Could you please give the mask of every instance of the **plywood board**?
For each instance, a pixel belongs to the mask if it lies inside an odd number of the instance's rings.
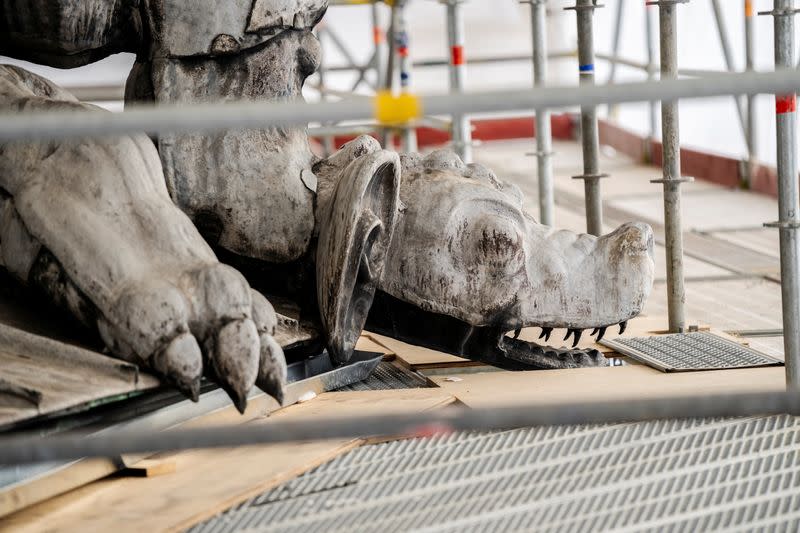
[[[398,361],[409,368],[416,369],[433,368],[455,366],[475,366],[481,364],[467,359],[431,349],[406,343],[389,337],[365,331],[365,335],[374,341],[383,346],[395,355]]]
[[[394,355],[389,348],[383,345],[376,342],[367,336],[363,334],[358,340],[356,344],[356,350],[364,351],[369,352],[384,353],[386,355]]]
[[[785,390],[785,373],[783,367],[679,373],[668,374],[642,365],[619,367],[521,372],[491,372],[476,374],[453,374],[449,376],[431,376],[432,381],[470,407],[482,407],[527,404],[549,404],[571,402],[589,402],[603,400],[625,400],[638,401],[644,399],[683,395],[746,392],[777,391]]]
[[[35,334],[0,323],[0,426],[5,426],[42,415],[50,415],[69,409],[76,409],[99,403],[103,400],[158,387],[160,383],[154,376],[139,371],[137,366],[99,353]]]
[[[287,444],[217,450],[195,450],[154,456],[155,459],[172,462],[176,469],[174,473],[151,478],[112,477],[86,486],[0,520],[0,529],[19,531],[44,531],[56,529],[67,531],[113,531],[117,533],[146,531],[150,532],[183,530],[228,508],[242,502],[337,456],[361,444],[361,440],[346,439],[313,443]],[[272,417],[293,418],[365,414],[384,412],[418,412],[450,404],[455,398],[440,389],[412,389],[400,391],[378,391],[326,393],[309,402],[295,405],[274,413]],[[248,423],[264,424],[269,419],[261,418]]]
[[[686,313],[690,323],[702,323],[718,329],[731,330],[782,329],[781,308],[781,289],[779,284],[766,280],[753,278],[747,279],[704,281],[686,281]],[[666,315],[667,311],[666,283],[656,283],[646,306],[645,312],[654,315]]]

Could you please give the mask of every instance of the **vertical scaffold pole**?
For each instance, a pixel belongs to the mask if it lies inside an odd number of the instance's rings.
[[[677,101],[662,102],[663,178],[652,182],[663,184],[667,279],[669,328],[674,334],[686,331],[685,304],[685,286],[683,262],[683,238],[681,216],[681,184],[693,180],[681,177],[681,162],[679,132],[679,106]],[[689,2],[687,0],[662,0],[649,3],[659,6],[661,80],[677,78],[678,71],[677,26],[676,4]]]
[[[619,57],[619,53],[621,41],[621,36],[624,18],[626,4],[625,0],[617,0],[617,9],[615,13],[615,19],[613,36],[612,41],[612,50],[611,54],[613,59],[610,66],[607,82],[609,84],[613,83],[616,79],[617,63],[616,59]]]
[[[654,37],[654,18],[652,15],[653,7],[649,4],[645,3],[644,15],[645,19],[645,32],[647,56],[647,79],[650,81],[654,80],[656,72],[656,64],[655,60],[656,56]],[[649,128],[649,135],[645,145],[645,152],[646,162],[652,163],[653,159],[653,147],[658,128],[657,102],[651,102],[648,104]]]
[[[394,91],[397,66],[396,55],[396,37],[398,25],[398,7],[395,2],[391,6],[389,26],[386,41],[388,45],[387,61],[385,67],[385,74],[383,78],[383,90],[391,92]],[[391,128],[382,128],[381,132],[381,143],[385,149],[390,149],[394,143],[394,136]]]
[[[328,96],[326,82],[327,65],[324,53],[323,54],[318,69],[318,73],[320,93],[320,100],[324,102],[328,100]],[[325,157],[330,156],[336,149],[334,135],[325,135],[323,138],[323,146]],[[325,30],[324,26],[320,25],[317,30],[317,38],[320,39],[323,37]],[[325,126],[330,126],[333,124],[325,124]]]
[[[779,228],[780,236],[781,278],[785,364],[787,388],[791,390],[800,390],[800,250],[798,235],[800,224],[800,199],[798,195],[798,179],[796,155],[797,136],[796,93],[785,95],[776,95],[777,156],[779,209],[779,221],[767,225]],[[766,13],[774,16],[774,52],[776,69],[795,68],[794,49],[795,30],[794,25],[794,0],[774,0],[774,11]]]
[[[756,95],[749,95],[747,98],[747,116],[746,120],[747,132],[748,158],[746,174],[747,184],[748,187],[752,186],[753,176],[758,160],[759,144],[758,146],[757,107],[756,109],[757,99]],[[755,44],[755,21],[753,5],[753,0],[744,0],[745,32],[745,43],[746,71],[751,72],[755,71],[755,57],[756,53]]]
[[[466,66],[464,48],[465,34],[462,7],[463,0],[445,0],[447,11],[448,42],[451,53],[451,58],[449,68],[450,91],[457,94],[464,92]],[[465,114],[455,114],[452,118],[452,138],[454,149],[464,162],[468,163],[472,162],[472,139],[471,122]]]
[[[552,146],[551,113],[546,109],[536,109],[535,116],[537,151],[535,155],[537,159],[537,171],[540,214],[540,222],[545,225],[554,226],[554,194],[553,179]],[[547,58],[546,11],[545,0],[530,0],[533,49],[533,71],[535,87],[544,87],[547,83]]]
[[[583,156],[583,175],[573,177],[584,181],[587,233],[598,236],[603,233],[602,197],[600,187],[600,180],[608,176],[599,172],[599,136],[596,106],[581,106],[581,133]],[[595,58],[593,28],[593,22],[594,10],[598,7],[595,0],[577,0],[576,5],[565,9],[576,11],[577,18],[579,67],[580,81],[581,85],[595,85]]]
[[[407,30],[408,26],[406,10],[407,8],[407,0],[397,2],[397,7],[398,11],[395,48],[399,59],[400,79],[401,92],[406,93],[410,91],[412,76],[412,63],[410,55],[410,41],[409,34]],[[417,135],[415,127],[411,124],[406,126],[402,130],[402,149],[408,153],[418,151]]]
[[[374,51],[374,66],[376,74],[375,86],[379,89],[384,87],[384,80],[386,64],[386,44],[385,33],[381,25],[379,6],[377,0],[371,4],[371,11]]]
[[[726,67],[729,72],[735,72],[736,68],[731,45],[720,0],[712,0],[712,5],[719,39]],[[747,137],[747,128],[746,115],[743,98],[738,96],[734,96],[734,101],[739,118],[742,131],[744,136]]]

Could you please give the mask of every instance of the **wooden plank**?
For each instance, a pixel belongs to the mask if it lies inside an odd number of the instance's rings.
[[[356,350],[371,352],[383,353],[386,355],[394,355],[389,348],[377,342],[365,335],[362,335],[359,339],[356,344]]]
[[[177,469],[174,473],[151,478],[112,477],[96,482],[0,520],[0,529],[19,531],[43,531],[57,529],[67,531],[113,531],[117,533],[145,531],[179,531],[192,526],[329,460],[361,444],[361,440],[348,439],[312,443],[288,444],[216,450],[194,450],[154,456],[156,460],[173,462]],[[380,412],[417,412],[444,406],[454,401],[454,397],[438,388],[385,391],[326,393],[309,402],[289,407],[275,413],[270,417],[297,418],[343,414],[374,414]],[[248,423],[267,424],[268,418],[255,418]]]
[[[478,366],[482,364],[471,360],[441,352],[431,349],[406,343],[395,339],[374,333],[369,332],[365,332],[365,335],[391,352],[395,354],[398,362],[409,368],[416,370],[428,368],[454,367],[465,366]]]
[[[146,459],[137,461],[133,464],[125,468],[120,475],[139,477],[153,477],[163,475],[171,474],[175,472],[177,468],[176,462],[169,460],[163,460]]]
[[[711,394],[718,393],[776,391],[785,390],[785,370],[781,367],[724,370],[703,372],[664,373],[643,365],[618,367],[521,372],[492,372],[473,374],[464,373],[430,377],[437,385],[470,407],[528,404],[548,404],[570,402],[589,402],[603,400],[625,400],[638,401],[644,399],[703,393]]]

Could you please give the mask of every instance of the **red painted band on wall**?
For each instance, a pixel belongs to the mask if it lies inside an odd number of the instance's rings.
[[[797,101],[796,94],[789,95],[776,95],[776,114],[783,114],[795,112],[797,107]]]
[[[463,46],[458,45],[452,47],[451,53],[451,59],[452,65],[463,65],[465,61],[465,56]]]

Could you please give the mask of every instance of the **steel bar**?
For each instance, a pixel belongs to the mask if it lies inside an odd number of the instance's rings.
[[[317,72],[319,80],[319,86],[320,100],[324,102],[328,100],[330,94],[327,89],[326,84],[326,79],[327,77],[325,56],[323,54],[321,58]],[[332,155],[336,149],[334,136],[330,134],[326,134],[322,136],[324,153],[326,157]],[[325,27],[324,26],[318,30],[317,37],[320,38],[325,31]],[[334,124],[328,123],[324,127],[329,127]]]
[[[132,107],[121,113],[86,111],[0,114],[0,141],[19,139],[52,139],[125,134],[143,132],[155,134],[168,131],[216,131],[235,128],[248,129],[276,126],[303,126],[312,122],[322,123],[375,119],[374,100],[365,98],[333,102],[308,103],[298,102],[246,102],[166,106],[146,106]],[[419,99],[425,115],[449,115],[460,112],[481,113],[497,113],[544,108],[557,108],[630,102],[673,101],[684,98],[704,98],[735,94],[790,93],[800,86],[800,71],[787,70],[770,73],[723,74],[697,79],[669,79],[656,82],[634,82],[603,86],[565,87],[551,86],[531,90],[497,91],[427,96]]]
[[[396,72],[397,68],[396,53],[396,36],[398,21],[398,10],[396,4],[392,4],[390,10],[390,21],[386,39],[388,46],[387,54],[387,59],[385,67],[385,72],[383,76],[383,91],[393,92],[395,85]],[[381,139],[381,143],[384,148],[390,148],[393,144],[393,134],[391,128],[383,128],[380,135]]]
[[[449,69],[450,91],[451,95],[458,95],[464,93],[466,69],[464,48],[465,36],[463,14],[461,5],[464,0],[445,0],[447,15],[448,42],[451,55]],[[465,163],[472,163],[472,138],[471,123],[468,117],[463,111],[453,114],[452,121],[452,140],[455,151]]]
[[[663,184],[664,198],[664,215],[666,254],[669,330],[674,333],[681,333],[685,331],[685,285],[683,265],[683,237],[681,217],[681,198],[680,185],[686,180],[681,177],[681,164],[679,130],[679,115],[678,102],[662,102],[663,179],[655,181]],[[661,75],[661,81],[677,77],[677,21],[676,4],[671,0],[658,1],[659,8]]]
[[[403,0],[397,3],[398,14],[397,15],[397,22],[398,26],[395,37],[397,41],[395,46],[398,58],[401,93],[410,93],[412,85],[412,64],[410,56],[410,40],[408,31],[407,10],[407,1]],[[415,125],[411,124],[407,124],[402,129],[401,137],[403,150],[408,153],[414,152],[418,152],[417,134]]]
[[[429,436],[456,431],[499,430],[539,426],[600,424],[670,419],[763,416],[785,414],[800,415],[800,395],[796,392],[772,392],[664,398],[620,400],[473,409],[454,407],[412,414],[387,414],[363,416],[341,416],[318,419],[289,420],[285,417],[260,423],[162,431],[139,430],[90,435],[83,433],[54,435],[44,439],[28,434],[0,437],[0,463],[4,465],[139,453],[148,453],[186,449],[231,447],[236,446],[375,436]]]
[[[758,142],[758,126],[757,103],[755,94],[746,96],[747,108],[747,117],[746,121],[747,133],[748,158],[745,175],[746,185],[751,188],[753,182],[753,176],[758,160],[759,145]],[[755,33],[756,29],[753,5],[753,0],[744,0],[745,28],[745,45],[746,71],[751,72],[755,71],[755,58],[756,54],[755,41]]]
[[[583,175],[574,177],[584,181],[585,210],[587,229],[587,233],[597,236],[603,235],[602,197],[600,187],[600,181],[605,176],[600,174],[599,167],[599,135],[596,105],[582,105],[581,110],[581,136],[583,160]],[[576,0],[576,6],[567,9],[576,10],[577,20],[580,86],[595,86],[595,58],[593,25],[594,11],[597,7],[595,0]]]
[[[536,138],[537,148],[536,156],[540,214],[540,223],[553,227],[555,220],[552,150],[551,112],[545,108],[540,108],[535,111]],[[547,85],[546,8],[544,0],[531,0],[532,51],[533,65],[534,87],[541,88]]]
[[[724,58],[726,69],[731,72],[736,72],[736,68],[726,24],[725,23],[723,11],[719,0],[712,0],[712,4],[718,35]],[[747,143],[747,128],[746,115],[743,98],[739,97],[733,97],[743,134]]]
[[[386,37],[381,25],[379,5],[376,1],[371,4],[371,15],[373,35],[374,55],[374,67],[376,74],[375,87],[384,87],[384,80],[386,64]]]
[[[645,26],[645,32],[647,56],[647,62],[646,69],[648,81],[654,81],[657,68],[656,65],[656,56],[654,39],[655,35],[654,24],[654,18],[652,14],[654,8],[649,4],[645,4],[644,8]],[[651,102],[648,107],[649,125],[649,138],[646,144],[646,156],[649,163],[653,158],[652,150],[654,141],[656,137],[658,129],[657,102]]]
[[[617,57],[613,55],[597,52],[595,57],[606,62],[645,71],[651,68],[653,72],[658,72],[659,66],[654,60],[652,68],[648,64],[622,57]],[[517,54],[505,56],[469,58],[470,65],[481,65],[511,62],[530,62],[533,58],[528,54]],[[415,68],[441,67],[450,65],[450,59],[425,59],[423,60],[416,60],[411,64]],[[681,68],[678,73],[683,76],[702,76],[727,72],[726,70]],[[548,59],[571,59],[577,56],[577,51],[557,51],[548,53]],[[331,72],[350,71],[354,68],[346,65],[333,65],[327,69]]]
[[[787,387],[791,390],[800,390],[800,243],[798,232],[800,225],[800,199],[798,195],[797,150],[797,133],[796,94],[794,90],[776,94],[777,152],[779,222],[772,225],[779,228],[780,236],[781,278],[785,363]],[[776,69],[791,69],[795,68],[794,47],[795,30],[794,23],[794,0],[774,0],[774,52]]]
[[[614,29],[612,41],[612,51],[611,55],[614,57],[618,57],[619,53],[623,23],[626,4],[626,0],[618,0],[615,15]],[[610,84],[614,82],[616,78],[616,71],[617,63],[612,61],[609,73],[606,83]]]

